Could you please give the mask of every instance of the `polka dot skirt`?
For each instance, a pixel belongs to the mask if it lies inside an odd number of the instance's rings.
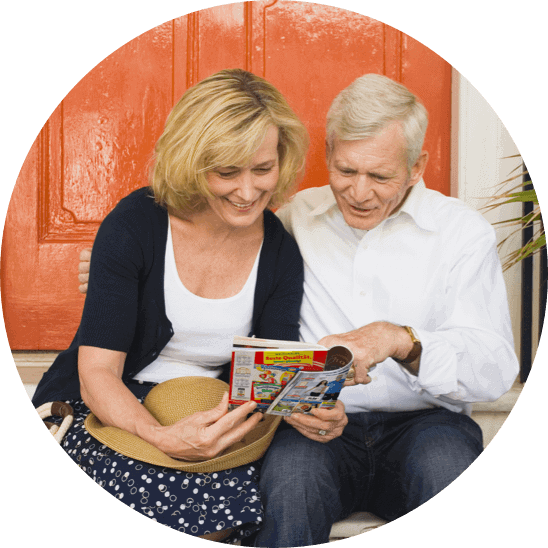
[[[84,420],[90,412],[82,400],[68,401],[74,410],[74,422],[60,445],[84,472],[111,494],[135,510],[156,521],[190,535],[199,536],[235,527],[237,531],[224,542],[233,543],[258,531],[262,520],[263,512],[258,489],[259,462],[213,473],[192,473],[166,468],[160,468],[122,455],[102,444],[88,433],[84,426]],[[140,402],[153,385],[143,386],[144,391],[139,398]]]

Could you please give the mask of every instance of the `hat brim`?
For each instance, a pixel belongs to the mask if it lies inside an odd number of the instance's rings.
[[[247,464],[257,460],[264,455],[270,444],[277,428],[281,420],[280,416],[266,416],[260,424],[241,441],[226,449],[223,453],[212,459],[201,461],[184,461],[172,458],[139,437],[116,427],[104,426],[94,414],[90,413],[84,423],[87,431],[96,439],[110,448],[128,457],[160,467],[171,468],[184,471],[208,473],[233,468]]]
[[[84,422],[86,430],[97,440],[117,452],[130,458],[160,467],[192,472],[209,473],[237,467],[256,461],[264,455],[270,444],[282,417],[269,415],[265,415],[262,421],[241,441],[234,444],[212,459],[201,461],[187,461],[179,460],[169,456],[151,444],[139,437],[116,427],[106,426],[91,412]],[[191,377],[186,380],[191,381]]]

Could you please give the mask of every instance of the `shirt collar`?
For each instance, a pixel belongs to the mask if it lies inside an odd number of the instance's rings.
[[[427,200],[427,189],[422,178],[417,184],[412,187],[410,192],[400,210],[388,219],[393,219],[403,214],[407,215],[421,228],[428,231],[435,231],[437,227],[434,222],[430,211],[426,204]],[[322,202],[316,207],[310,211],[309,216],[320,216],[338,205],[331,189],[327,185],[325,196]]]
[[[400,210],[389,218],[395,218],[402,214],[406,214],[412,218],[419,228],[433,232],[438,228],[433,219],[432,211],[428,205],[428,191],[422,178],[417,184],[412,187],[410,192]]]
[[[332,191],[329,185],[327,185],[323,188],[325,189],[324,198],[319,205],[310,211],[309,214],[311,216],[317,216],[321,215],[325,213],[332,208],[337,206],[336,200]]]

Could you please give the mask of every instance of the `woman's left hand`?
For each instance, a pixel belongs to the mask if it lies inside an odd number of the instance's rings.
[[[284,420],[302,434],[312,440],[325,443],[340,436],[349,420],[345,413],[345,406],[339,399],[333,409],[312,409],[312,415],[298,414],[294,414]],[[323,435],[319,432],[326,432]]]

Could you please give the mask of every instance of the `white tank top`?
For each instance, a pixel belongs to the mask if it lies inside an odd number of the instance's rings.
[[[134,379],[152,382],[162,382],[173,378],[185,376],[199,376],[218,377],[222,371],[221,365],[231,360],[232,342],[235,335],[247,336],[251,330],[255,288],[256,284],[260,249],[251,272],[242,290],[236,295],[223,299],[209,299],[197,296],[189,291],[180,280],[175,263],[171,226],[169,222],[165,261],[164,289],[166,308],[166,314],[173,326],[174,334],[156,360],[134,376]]]

